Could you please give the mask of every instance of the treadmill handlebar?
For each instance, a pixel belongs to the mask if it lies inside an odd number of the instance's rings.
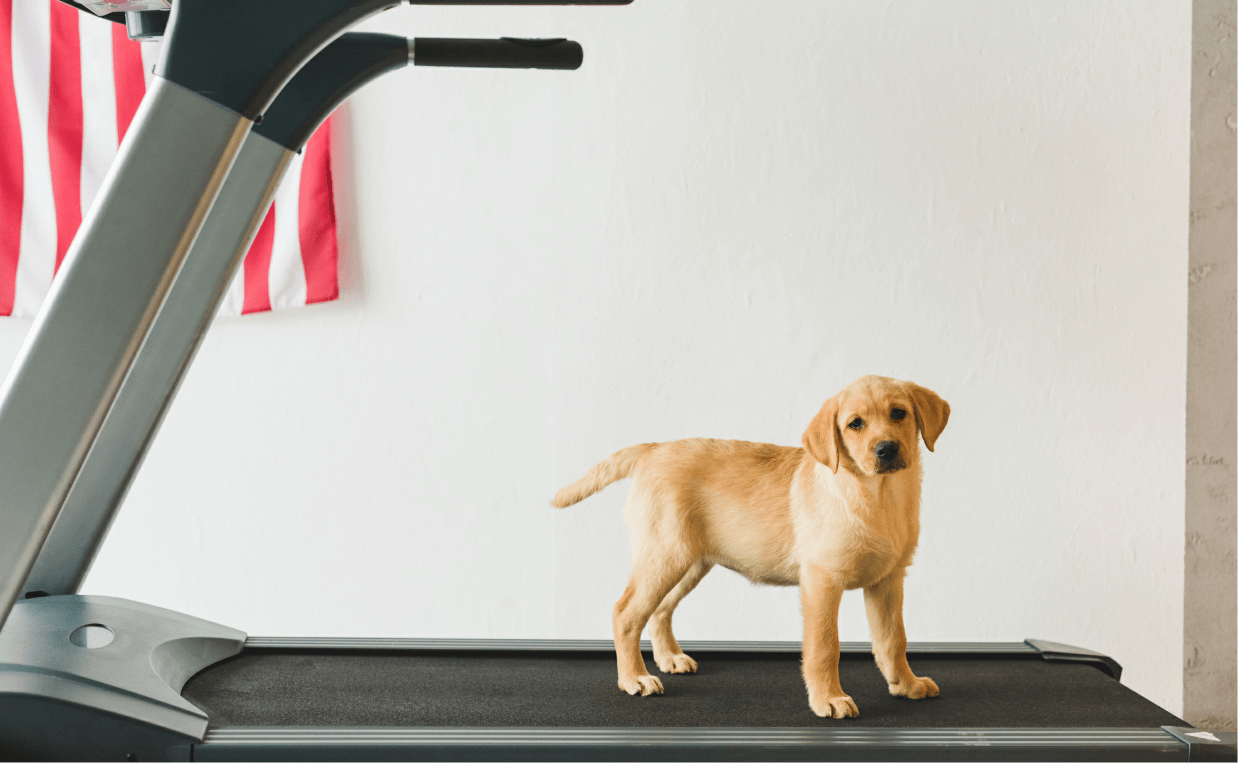
[[[320,51],[304,65],[282,90],[270,107],[254,127],[252,131],[294,152],[300,152],[320,124],[345,100],[356,90],[384,73],[406,66],[409,62],[408,50],[412,42],[405,37],[374,33],[349,32],[340,36]]]
[[[583,60],[583,51],[579,43],[563,39],[519,39],[513,38],[485,39],[416,38],[409,40],[409,62],[418,66],[509,68],[573,70],[579,68]]]
[[[382,34],[350,32],[338,38],[316,54],[289,82],[252,130],[294,152],[299,152],[323,120],[355,90],[384,73],[412,63],[425,66],[561,69],[577,69],[584,56],[580,44],[568,40],[468,39],[409,38]]]
[[[155,74],[231,110],[252,121],[268,109],[277,94],[303,64],[342,33],[368,17],[401,4],[404,0],[262,0],[258,2],[211,0],[174,0]],[[474,5],[564,5],[570,3],[547,0],[435,0],[429,4]],[[631,0],[592,0],[581,4],[626,5]]]

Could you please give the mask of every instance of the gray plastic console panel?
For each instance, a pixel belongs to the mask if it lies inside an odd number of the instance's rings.
[[[122,759],[131,754],[138,760],[167,758],[169,749],[203,739],[209,722],[205,714],[179,695],[184,683],[201,669],[242,651],[246,633],[161,608],[115,598],[91,596],[58,596],[29,599],[16,604],[0,634],[0,755],[9,759]]]

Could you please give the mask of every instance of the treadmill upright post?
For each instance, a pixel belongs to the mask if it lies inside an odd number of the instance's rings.
[[[2,626],[125,374],[251,125],[249,120],[174,83],[156,77],[142,103],[99,194],[100,198],[87,214],[10,373],[0,391],[0,619]],[[165,171],[168,165],[182,168],[177,174]]]
[[[98,196],[71,245],[48,296],[0,392],[0,622],[2,628],[122,382],[251,125],[305,61],[356,21],[398,3],[392,0],[263,0],[257,3],[210,0],[176,0],[157,72]]]
[[[331,43],[302,68],[271,106],[262,124],[251,131],[125,379],[22,589],[24,595],[64,595],[77,594],[157,431],[206,332],[271,203],[289,163],[328,114],[354,90],[382,74],[408,63],[408,42],[404,37],[350,32]]]
[[[582,54],[579,44],[565,40],[414,40],[383,34],[346,33],[323,49],[295,75],[248,137],[105,419],[23,587],[23,595],[64,595],[77,593],[95,557],[227,289],[269,207],[288,164],[327,116],[355,90],[377,77],[413,61],[416,50],[431,50],[421,65],[572,69],[579,66]]]

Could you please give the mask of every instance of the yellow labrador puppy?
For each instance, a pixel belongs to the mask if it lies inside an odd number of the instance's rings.
[[[918,543],[921,476],[918,435],[930,451],[946,425],[950,406],[934,392],[913,383],[864,375],[826,402],[803,434],[803,448],[739,441],[696,439],[636,445],[617,452],[557,494],[552,505],[564,509],[620,479],[635,477],[623,514],[630,529],[633,565],[630,580],[612,612],[619,687],[630,694],[662,694],[662,681],[647,672],[638,640],[648,622],[656,665],[666,673],[694,672],[698,664],[682,651],[671,631],[673,609],[717,563],[764,585],[800,585],[804,620],[803,671],[811,708],[819,717],[856,717],[859,710],[840,685],[837,616],[843,591],[863,587],[875,658],[892,694],[917,699],[939,695],[932,679],[914,676],[908,664],[902,610],[904,577]]]

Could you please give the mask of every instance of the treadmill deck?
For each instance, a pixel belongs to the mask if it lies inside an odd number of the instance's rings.
[[[700,663],[697,674],[662,674],[646,652],[646,666],[664,682],[664,696],[630,697],[618,689],[613,651],[323,650],[252,649],[200,672],[184,685],[183,696],[209,714],[213,727],[314,727],[657,728],[675,727],[804,728],[1151,728],[1188,725],[1090,664],[1049,662],[1038,654],[909,656],[913,672],[933,678],[941,688],[941,697],[916,701],[891,696],[870,654],[844,653],[840,665],[841,684],[859,706],[860,717],[842,720],[820,719],[809,710],[797,652],[696,652],[685,643],[685,651]]]

